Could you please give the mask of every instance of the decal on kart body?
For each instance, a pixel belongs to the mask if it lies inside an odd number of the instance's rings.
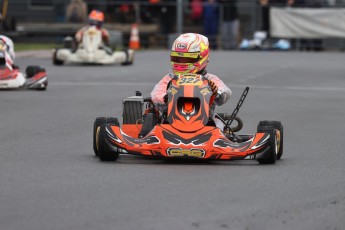
[[[257,143],[255,145],[250,148],[253,150],[254,150],[258,148],[267,143],[268,139],[270,138],[270,134],[266,133],[262,139]]]
[[[235,142],[232,142],[227,139],[217,139],[213,144],[214,147],[226,148],[228,147],[242,151],[244,151],[248,149],[249,147],[251,150],[255,150],[261,147],[265,144],[266,144],[268,140],[270,135],[266,133],[257,139],[259,137],[255,136],[246,142],[239,143]],[[252,146],[250,145],[255,144]]]
[[[199,135],[189,139],[187,139],[177,136],[177,135],[164,130],[162,132],[164,138],[172,144],[177,145],[183,144],[188,145],[199,146],[203,145],[209,141],[212,136],[212,133],[208,133]]]
[[[137,145],[141,146],[143,144],[152,145],[156,144],[160,144],[160,141],[158,137],[151,135],[153,136],[148,136],[144,138],[140,139],[134,138],[126,134],[120,129],[119,129],[122,136],[122,139],[115,134],[112,129],[108,129],[108,125],[106,128],[106,130],[108,135],[110,139],[116,142],[116,143],[123,144],[123,142],[128,145],[133,147]]]
[[[206,152],[205,151],[204,149],[190,148],[192,149],[174,148],[168,148],[167,151],[166,150],[168,156],[177,157],[190,157],[201,158],[205,157]]]
[[[250,140],[242,143],[232,142],[227,139],[217,139],[213,144],[214,147],[225,148],[230,147],[234,149],[237,149],[248,148],[252,142],[253,139]]]

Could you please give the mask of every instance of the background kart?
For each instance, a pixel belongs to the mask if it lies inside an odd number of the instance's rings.
[[[38,66],[28,66],[26,69],[25,74],[21,73],[19,68],[11,64],[7,63],[4,57],[0,51],[0,89],[27,89],[42,90],[46,90],[48,83],[46,71],[45,69]]]
[[[125,51],[114,51],[110,48],[103,45],[101,32],[94,26],[90,26],[83,34],[82,42],[74,50],[73,45],[73,38],[70,37],[65,39],[65,48],[59,49],[54,50],[53,55],[53,65],[62,65],[66,62],[72,63],[89,64],[114,64],[131,65],[134,60],[134,50],[129,49]]]
[[[224,124],[224,130],[216,127],[214,120],[210,119],[209,108],[214,99],[206,77],[195,75],[189,75],[182,75],[173,79],[168,89],[168,97],[167,112],[156,126],[156,109],[139,95],[124,99],[123,124],[121,128],[117,118],[98,117],[94,123],[93,140],[94,152],[103,161],[117,160],[120,154],[129,154],[171,159],[175,158],[213,160],[225,160],[256,159],[259,163],[268,164],[273,164],[276,160],[281,158],[283,151],[283,127],[280,121],[261,121],[258,125],[256,134],[240,135],[234,134],[241,129],[242,121],[236,115],[248,92],[249,88],[245,90],[236,108],[231,115],[223,114],[215,114]],[[233,120],[237,120],[237,127],[230,127]],[[143,119],[142,108],[147,108]],[[141,133],[146,133],[143,137],[139,139]]]

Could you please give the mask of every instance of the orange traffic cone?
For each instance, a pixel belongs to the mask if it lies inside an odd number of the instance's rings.
[[[134,23],[133,25],[132,23],[131,30],[129,45],[129,48],[132,49],[136,50],[140,48],[140,44],[139,33],[138,24]]]

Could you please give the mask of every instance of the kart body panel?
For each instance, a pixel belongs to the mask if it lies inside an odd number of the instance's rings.
[[[206,126],[194,133],[187,133],[181,132],[174,128],[169,124],[162,124],[156,126],[150,133],[143,138],[136,138],[126,134],[119,126],[106,125],[105,127],[106,135],[106,143],[109,150],[121,153],[124,153],[162,158],[189,158],[215,160],[229,160],[244,159],[248,156],[263,153],[267,146],[266,144],[270,134],[264,133],[256,133],[247,141],[240,143],[231,142],[221,131],[219,128],[211,126]]]

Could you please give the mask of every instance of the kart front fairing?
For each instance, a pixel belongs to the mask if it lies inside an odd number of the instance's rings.
[[[106,141],[109,150],[121,153],[125,153],[138,155],[151,156],[162,158],[172,158],[177,157],[192,158],[214,160],[226,160],[243,159],[250,155],[259,154],[266,150],[269,134],[265,133],[257,133],[248,140],[240,143],[232,142],[227,138],[224,135],[219,128],[212,126],[206,126],[194,133],[190,133],[186,134],[175,129],[169,124],[159,124],[150,133],[143,138],[135,138],[123,132],[120,127],[116,126],[108,125],[105,126],[106,136]]]

